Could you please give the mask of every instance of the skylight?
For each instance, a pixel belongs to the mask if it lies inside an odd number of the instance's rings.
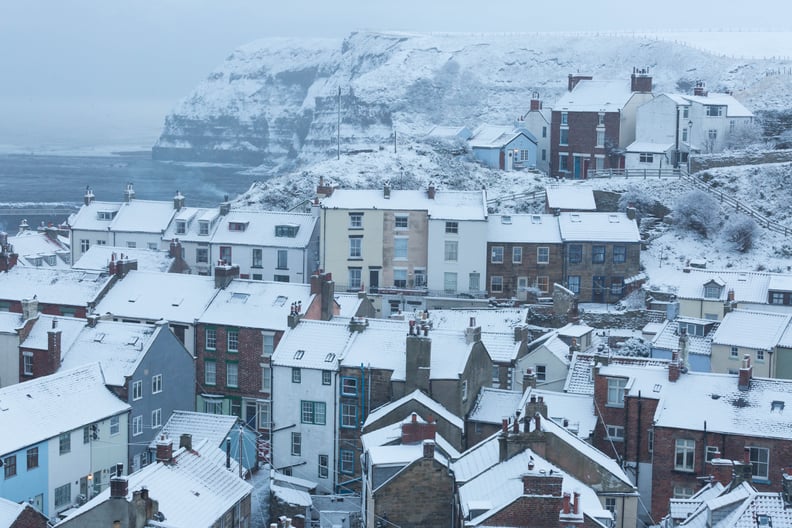
[[[235,303],[245,303],[249,297],[248,293],[233,292],[230,297],[229,301]]]
[[[581,222],[580,215],[578,214],[573,213],[574,214],[570,214],[570,221],[573,222]]]
[[[614,214],[609,214],[609,222],[612,223],[617,223],[619,222],[619,218],[618,215]]]
[[[328,353],[325,358],[324,361],[327,362],[332,362],[335,358],[335,354],[333,353]]]
[[[302,359],[302,358],[304,355],[305,351],[303,350],[297,350],[294,355],[293,358],[297,360]]]
[[[287,296],[280,295],[274,300],[273,305],[276,306],[283,306],[287,300]]]

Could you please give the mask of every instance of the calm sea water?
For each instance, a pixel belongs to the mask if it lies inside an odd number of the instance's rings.
[[[63,205],[80,206],[87,185],[91,187],[97,201],[123,201],[126,182],[132,182],[137,199],[171,200],[178,189],[184,195],[188,206],[217,206],[227,195],[232,198],[248,189],[256,177],[241,175],[247,167],[220,165],[171,163],[152,161],[149,152],[115,156],[0,155],[0,209],[7,214],[0,214],[0,229],[13,233],[23,217],[35,226],[42,222],[60,222],[66,218],[25,214],[31,210]],[[22,204],[24,208],[19,215],[6,213],[12,204]]]

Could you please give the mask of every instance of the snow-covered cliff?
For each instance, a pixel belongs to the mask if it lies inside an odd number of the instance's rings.
[[[489,35],[434,35],[359,32],[341,40],[310,40],[262,39],[239,48],[167,116],[162,134],[153,150],[154,159],[230,162],[262,165],[270,170],[289,168],[336,155],[338,94],[340,87],[341,149],[348,152],[375,149],[392,140],[392,134],[418,136],[436,124],[475,126],[484,122],[507,123],[527,111],[532,92],[537,92],[549,107],[566,88],[568,73],[588,73],[599,79],[628,79],[634,67],[649,68],[657,91],[689,91],[696,80],[705,80],[710,91],[732,90],[752,110],[792,108],[787,75],[767,76],[766,72],[779,66],[776,62],[722,57],[673,42],[628,36],[568,36],[553,34]]]

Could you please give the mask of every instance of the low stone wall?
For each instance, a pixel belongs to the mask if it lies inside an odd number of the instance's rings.
[[[792,162],[792,150],[768,150],[766,151],[745,151],[706,155],[699,155],[690,157],[690,172],[693,173],[714,168],[745,165],[756,165],[760,164]]]

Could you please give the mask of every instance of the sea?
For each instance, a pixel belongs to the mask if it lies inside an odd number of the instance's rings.
[[[22,153],[0,154],[0,230],[15,234],[21,221],[25,219],[32,228],[43,223],[57,224],[66,220],[69,211],[76,210],[83,202],[86,187],[90,187],[97,201],[119,202],[123,200],[126,184],[132,183],[136,199],[159,200],[171,200],[178,190],[185,196],[186,206],[217,207],[227,196],[231,199],[246,191],[257,178],[243,173],[250,167],[238,165],[223,165],[203,163],[184,163],[152,161],[150,151],[125,151],[105,155],[63,155]]]

